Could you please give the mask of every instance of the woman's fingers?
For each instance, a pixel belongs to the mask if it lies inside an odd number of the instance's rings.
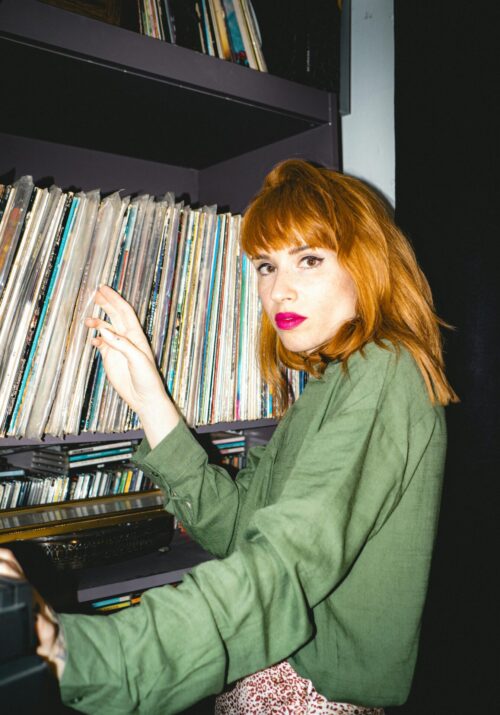
[[[61,679],[67,658],[67,652],[63,633],[56,618],[50,618],[47,614],[42,611],[36,615],[35,627],[39,643],[37,649],[37,654],[45,660],[55,676]]]
[[[137,353],[133,351],[139,350],[142,355],[152,361],[152,357],[150,353],[149,345],[145,339],[143,340],[134,336],[130,340],[124,335],[117,332],[112,325],[104,321],[94,319],[90,319],[88,325],[98,330],[100,335],[92,339],[92,343],[101,350],[105,346],[113,348],[121,353],[132,363],[137,359]]]
[[[111,346],[127,356],[130,356],[130,349],[131,345],[129,341],[125,338],[116,334],[110,327],[101,326],[99,329],[100,334],[103,339],[105,343]]]
[[[110,330],[119,336],[128,338],[131,343],[135,344],[148,358],[154,362],[149,343],[132,306],[126,301],[115,291],[108,286],[101,286],[95,296],[95,301],[107,314],[111,318],[112,324],[98,318],[88,318],[84,321],[87,327],[99,330],[103,328]],[[93,342],[96,346],[100,347],[99,342]]]
[[[103,348],[112,348],[123,355],[132,371],[143,370],[145,365],[144,360],[146,359],[150,361],[148,356],[134,343],[130,341],[125,337],[119,335],[107,327],[100,327],[100,338],[95,339],[96,346],[102,351]]]
[[[4,577],[21,579],[25,579],[25,575],[21,566],[11,551],[7,549],[0,548],[0,577]]]
[[[18,573],[20,572],[9,563],[0,561],[0,578],[4,578],[21,579],[23,578],[22,574]]]
[[[99,331],[103,328],[111,331],[116,333],[115,326],[104,320],[97,318],[85,318],[85,325],[90,328],[93,328]]]
[[[122,298],[118,293],[108,286],[103,285],[97,291],[95,297],[95,301],[109,316],[119,331],[133,330],[141,327],[134,310],[127,301]]]

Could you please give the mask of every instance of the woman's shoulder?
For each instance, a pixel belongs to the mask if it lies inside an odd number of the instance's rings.
[[[343,393],[342,401],[346,407],[373,408],[380,409],[389,403],[396,402],[401,406],[406,405],[412,411],[431,410],[432,406],[422,374],[410,351],[403,346],[384,341],[379,344],[372,342],[365,345],[362,349],[351,355],[344,370],[338,364],[333,370],[330,366],[325,373],[326,378],[335,371],[342,371],[341,386],[336,391],[339,397]]]
[[[347,363],[348,373],[353,377],[361,378],[365,376],[373,379],[377,374],[382,382],[395,381],[417,380],[418,384],[424,384],[417,364],[412,354],[405,346],[384,340],[379,343],[370,342],[351,356]]]

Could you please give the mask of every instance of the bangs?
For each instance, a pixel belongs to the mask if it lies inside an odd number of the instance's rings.
[[[305,187],[294,182],[269,189],[261,193],[251,204],[244,216],[241,234],[241,245],[246,254],[251,258],[262,253],[306,245],[312,247],[325,247],[336,250],[337,244],[334,231],[329,223],[324,211],[318,204],[318,197],[312,192],[305,191]]]

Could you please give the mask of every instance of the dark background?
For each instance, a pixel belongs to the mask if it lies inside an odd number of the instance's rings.
[[[395,0],[395,38],[396,220],[410,238],[433,289],[439,314],[456,328],[446,336],[446,359],[449,377],[462,402],[448,409],[449,446],[440,524],[423,624],[420,652],[412,691],[406,706],[389,710],[390,715],[460,715],[498,712],[498,658],[496,645],[497,601],[494,586],[498,560],[494,544],[494,528],[498,520],[496,500],[500,443],[500,420],[497,406],[500,380],[498,368],[500,316],[499,268],[495,249],[499,239],[498,221],[499,185],[497,171],[499,113],[496,107],[499,74],[498,69],[500,18],[497,2]]]

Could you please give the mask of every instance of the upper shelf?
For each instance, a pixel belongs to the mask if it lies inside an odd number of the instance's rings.
[[[199,53],[32,0],[4,0],[0,4],[0,53],[3,105],[0,115],[0,130],[8,133],[199,169],[331,122],[335,104],[330,93],[279,78]]]

